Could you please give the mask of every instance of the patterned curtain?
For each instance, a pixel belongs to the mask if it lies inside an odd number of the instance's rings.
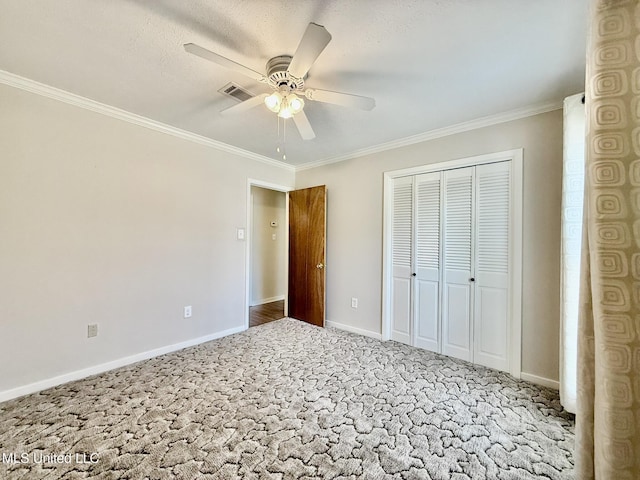
[[[576,480],[640,480],[640,0],[593,0],[591,7],[591,25],[587,59],[587,82],[586,86],[587,128],[585,214],[582,257],[578,357],[578,390],[576,444]]]

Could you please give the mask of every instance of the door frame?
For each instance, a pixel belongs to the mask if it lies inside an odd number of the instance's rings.
[[[511,217],[512,221],[511,232],[512,237],[510,257],[511,263],[510,285],[511,307],[510,311],[509,374],[520,379],[521,373],[522,330],[522,270],[523,254],[522,250],[523,234],[523,148],[439,162],[397,170],[384,172],[383,199],[383,211],[382,312],[382,341],[391,339],[392,277],[392,220],[393,198],[393,180],[397,178],[491,163],[506,161],[512,161],[512,194]],[[412,317],[409,326],[414,329]],[[413,338],[413,329],[409,335]]]
[[[253,186],[285,193],[285,223],[287,230],[285,237],[285,248],[288,253],[289,234],[288,236],[289,220],[289,192],[294,190],[295,188],[291,186],[280,185],[249,178],[247,181],[247,217],[245,231],[245,290],[244,313],[244,329],[249,329],[249,310],[251,301],[250,297],[251,287],[251,250],[252,234],[251,230],[253,210],[253,203],[251,197],[251,190]],[[284,312],[285,318],[288,313],[288,287],[285,291]],[[286,285],[288,285],[288,254],[285,258]]]

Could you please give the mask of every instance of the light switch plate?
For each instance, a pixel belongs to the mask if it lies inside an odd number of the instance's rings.
[[[89,338],[96,337],[98,334],[98,325],[96,324],[89,324],[87,328],[87,337]]]

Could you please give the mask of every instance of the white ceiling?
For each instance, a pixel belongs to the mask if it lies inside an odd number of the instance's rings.
[[[236,103],[216,91],[232,80],[255,94],[265,91],[263,85],[185,52],[182,45],[190,41],[263,73],[268,58],[284,54],[293,54],[309,22],[325,25],[333,38],[310,71],[305,86],[375,97],[378,106],[370,112],[308,101],[304,109],[316,133],[316,139],[304,142],[291,124],[286,133],[287,162],[296,165],[341,157],[362,149],[487,116],[556,101],[584,89],[587,2],[583,0],[352,0],[286,1],[282,0],[102,0],[0,0],[0,69],[279,161],[275,148],[277,143],[276,116],[262,105],[235,117],[221,116],[219,111]]]

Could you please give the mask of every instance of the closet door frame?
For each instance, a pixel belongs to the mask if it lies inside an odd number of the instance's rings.
[[[511,161],[512,174],[511,179],[510,234],[509,259],[510,265],[509,286],[510,290],[509,313],[510,322],[509,329],[509,373],[516,378],[521,377],[522,323],[522,259],[523,197],[523,148],[441,162],[398,170],[384,172],[383,243],[382,341],[391,339],[392,279],[392,243],[393,181],[397,178],[498,162]]]

